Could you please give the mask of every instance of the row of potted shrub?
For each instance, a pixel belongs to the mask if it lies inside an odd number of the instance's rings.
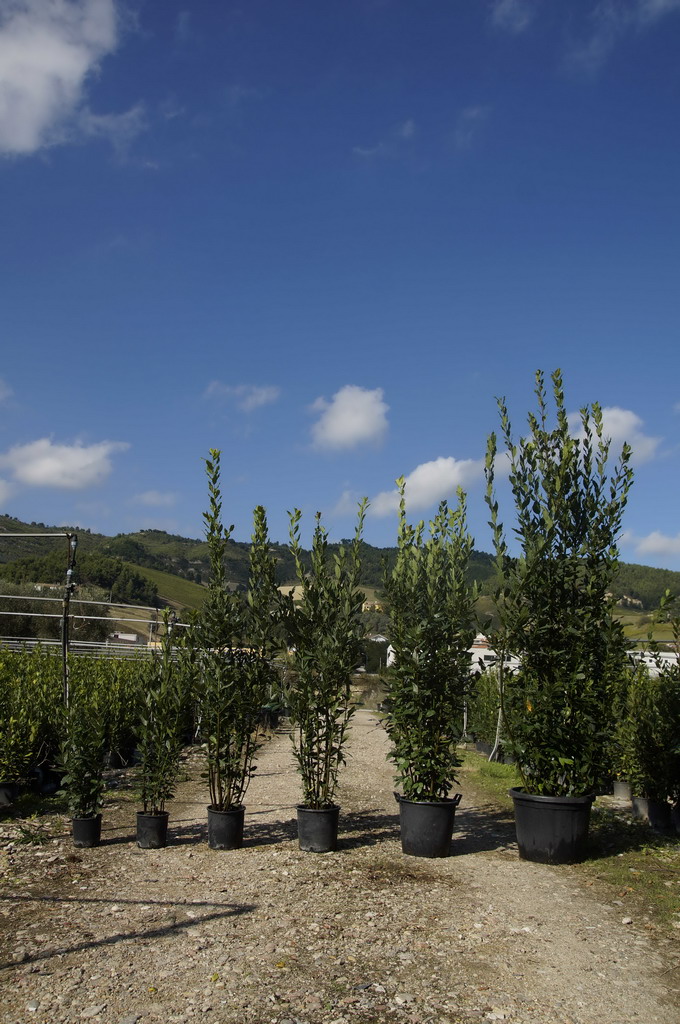
[[[491,434],[486,457],[487,494],[499,584],[495,597],[497,625],[484,627],[499,655],[499,704],[506,738],[522,779],[513,792],[521,857],[551,862],[574,861],[585,856],[590,805],[608,770],[613,740],[612,696],[626,669],[626,644],[608,597],[617,567],[617,540],[632,479],[629,447],[625,444],[612,468],[599,405],[581,409],[579,434],[573,433],[565,408],[561,374],[552,376],[553,415],[542,373],[536,375],[537,412],[529,414],[527,436],[515,440],[504,401],[499,402],[503,448]],[[361,503],[354,540],[331,554],[320,518],[315,523],[310,566],[302,560],[299,510],[291,514],[291,546],[297,566],[299,601],[277,592],[264,510],[256,509],[247,602],[227,591],[224,562],[230,531],[222,526],[219,452],[213,449],[206,461],[210,506],[204,517],[212,570],[207,603],[194,618],[178,658],[169,639],[145,686],[139,722],[140,778],[145,811],[161,816],[174,786],[187,693],[195,695],[196,721],[205,751],[212,812],[240,812],[255,762],[257,714],[277,683],[273,659],[283,644],[291,648],[290,665],[283,678],[283,696],[290,713],[295,755],[304,790],[300,819],[312,817],[311,831],[300,824],[300,845],[311,850],[333,848],[337,823],[336,791],[352,713],[350,678],[361,642],[360,541],[367,503]],[[397,565],[384,579],[396,659],[388,677],[387,726],[396,773],[404,850],[418,855],[441,856],[448,853],[455,809],[460,723],[471,685],[468,650],[477,627],[474,613],[475,589],[467,582],[472,540],[467,530],[464,493],[453,508],[444,500],[430,524],[409,525],[406,514],[407,488],[401,480]],[[517,551],[508,545],[495,488],[499,465],[508,467]],[[522,672],[510,675],[503,669],[509,655],[521,657]]]
[[[561,375],[553,374],[554,423],[550,426],[544,376],[536,374],[537,413],[529,415],[529,435],[515,443],[505,403],[498,403],[521,553],[515,557],[508,549],[494,488],[498,457],[495,435],[490,436],[486,458],[487,492],[500,584],[495,600],[499,623],[491,637],[500,655],[500,701],[506,729],[523,784],[514,793],[520,854],[530,859],[567,862],[585,855],[590,804],[606,769],[610,689],[625,664],[625,643],[607,595],[617,566],[616,540],[632,477],[626,445],[612,471],[607,466],[609,450],[598,405],[581,410],[581,435],[572,435],[564,405]],[[400,792],[403,849],[414,854],[441,856],[448,852],[457,798],[450,795],[457,778],[456,728],[470,684],[468,652],[475,630],[474,589],[467,581],[472,539],[467,532],[464,495],[460,492],[455,510],[443,501],[426,534],[424,524],[409,525],[406,515],[406,487],[401,480],[397,563],[385,581],[395,659],[390,675],[386,723]],[[361,504],[354,544],[329,560],[325,533],[317,517],[310,570],[303,565],[299,537],[300,512],[291,516],[291,540],[302,598],[296,605],[290,595],[279,617],[293,652],[294,683],[286,693],[294,730],[294,750],[303,782],[303,806],[330,823],[330,832],[301,843],[311,849],[333,848],[337,816],[334,800],[352,709],[348,686],[359,643],[359,545],[365,507]],[[208,468],[211,505],[205,519],[213,569],[209,607],[219,608],[216,628],[230,622],[223,578],[224,531],[220,521],[219,453],[211,452]],[[242,635],[232,624],[222,634],[201,632],[197,621],[198,651],[212,651],[213,674]],[[508,654],[522,655],[522,673],[503,679],[503,667]],[[247,758],[240,761],[241,799],[251,770]],[[259,606],[271,614],[273,595]],[[230,678],[227,692],[246,678]]]

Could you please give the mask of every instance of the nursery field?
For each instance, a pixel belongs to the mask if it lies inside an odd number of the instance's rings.
[[[206,844],[206,794],[198,751],[185,753],[184,779],[170,807],[169,846],[160,851],[139,851],[134,840],[134,814],[139,802],[126,769],[109,773],[101,847],[74,851],[66,817],[54,803],[49,814],[36,819],[0,818],[0,1023],[74,1024],[87,1020],[109,1024],[187,1024],[199,1019],[210,1024],[431,1024],[466,1024],[496,1020],[527,1024],[676,1024],[680,1019],[680,961],[676,930],[655,924],[641,904],[592,874],[592,863],[576,868],[536,865],[518,859],[510,813],[501,800],[507,779],[482,775],[482,760],[469,754],[460,784],[464,794],[449,858],[432,861],[402,855],[386,735],[373,711],[362,710],[354,720],[339,796],[342,809],[338,851],[322,855],[299,852],[294,815],[300,792],[288,735],[282,728],[265,741],[247,799],[245,843],[241,851],[212,852]]]

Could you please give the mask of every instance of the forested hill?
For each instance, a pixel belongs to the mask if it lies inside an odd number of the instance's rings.
[[[130,580],[130,568],[135,566],[165,572],[199,584],[207,582],[209,572],[208,549],[204,540],[187,538],[153,529],[109,537],[74,528],[78,536],[78,569],[93,573],[106,570],[109,576],[117,564],[127,574],[119,589],[131,594],[137,583]],[[0,516],[0,579],[63,583],[67,554],[66,539],[29,537],[24,534],[42,532],[64,532],[65,528],[47,527],[41,523],[27,524],[8,516]],[[666,589],[680,594],[680,572],[622,563],[614,589],[615,597],[640,601],[645,610],[653,609]],[[397,549],[362,544],[362,584],[378,589],[382,586],[384,565],[393,563]],[[243,585],[247,582],[249,544],[230,540],[227,546],[227,572],[229,581],[235,585]],[[492,592],[495,573],[493,559],[490,554],[474,551],[471,559],[470,576],[479,582],[482,592]],[[278,560],[279,584],[294,582],[295,577],[294,563],[287,545],[272,543],[272,549]],[[111,588],[112,584],[108,579],[104,584],[93,578],[86,581]],[[151,595],[140,593],[138,599],[145,603]],[[2,563],[8,563],[4,572]]]

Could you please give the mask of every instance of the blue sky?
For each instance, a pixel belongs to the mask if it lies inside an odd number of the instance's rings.
[[[518,433],[524,430],[536,369],[563,368],[568,409],[599,401],[615,446],[631,442],[637,470],[620,551],[625,560],[680,569],[679,474],[680,372],[680,0],[296,0],[0,0],[0,509],[22,519],[86,527],[109,534],[150,527],[200,537],[206,498],[203,458],[212,446],[222,450],[225,519],[247,540],[255,504],[267,506],[273,538],[287,539],[287,509],[320,510],[334,539],[351,534],[358,498],[372,499],[365,539],[380,546],[395,542],[394,480],[404,474],[412,518],[429,517],[439,499],[464,486],[477,548],[490,550],[481,470],[487,434],[497,427],[496,396],[505,395]]]

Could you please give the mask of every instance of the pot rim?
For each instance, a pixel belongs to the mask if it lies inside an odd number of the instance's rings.
[[[449,806],[451,805],[458,806],[462,797],[462,793],[457,793],[455,796],[443,798],[439,800],[415,800],[409,799],[400,794],[395,794],[398,803],[411,804],[421,806]]]
[[[207,806],[207,810],[210,812],[220,814],[233,814],[245,811],[245,805],[243,804],[235,805],[229,808],[221,808],[212,804]]]
[[[513,787],[507,791],[514,801],[523,801],[539,803],[554,803],[566,805],[592,804],[596,798],[596,794],[592,793],[569,796],[564,796],[540,794],[533,794],[528,792],[520,787]]]
[[[340,805],[333,803],[320,808],[313,808],[301,803],[296,805],[296,809],[299,811],[301,810],[310,813],[327,813],[330,811],[340,810]]]

